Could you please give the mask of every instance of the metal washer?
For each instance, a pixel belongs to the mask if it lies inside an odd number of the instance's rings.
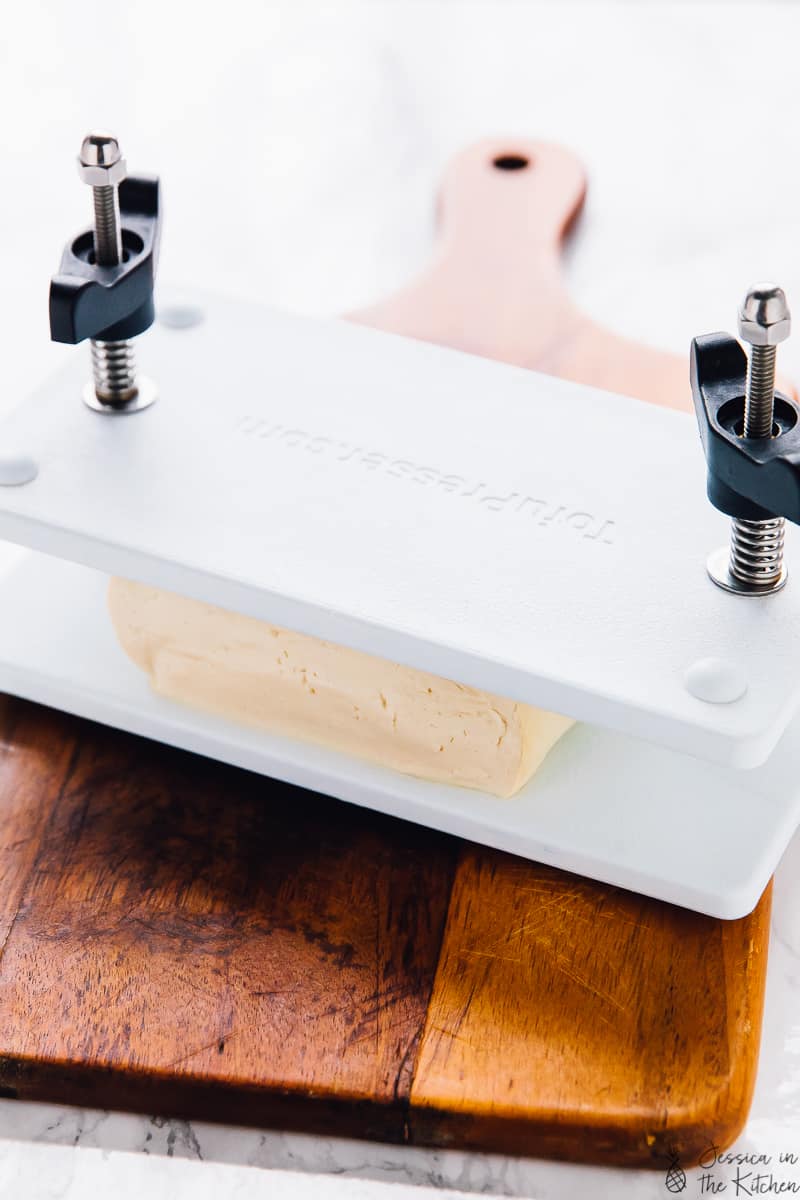
[[[707,570],[710,577],[717,586],[733,594],[747,596],[763,596],[772,594],[781,590],[786,584],[788,577],[788,571],[786,565],[782,563],[781,574],[772,582],[765,585],[756,585],[745,582],[730,572],[730,550],[729,546],[723,546],[711,553],[707,561]]]
[[[158,397],[157,386],[153,380],[145,376],[137,376],[135,395],[125,402],[118,404],[111,404],[101,401],[97,396],[94,384],[91,380],[85,386],[82,394],[84,403],[92,410],[107,415],[126,415],[141,411],[151,406]]]

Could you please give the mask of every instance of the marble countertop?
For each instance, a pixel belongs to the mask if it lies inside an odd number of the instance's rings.
[[[14,1141],[0,1141],[0,1195],[18,1197],[36,1196],[38,1200],[76,1200],[113,1195],[116,1200],[139,1200],[143,1193],[172,1200],[305,1200],[422,1200],[466,1200],[466,1194],[448,1189],[420,1188],[412,1184],[387,1183],[255,1167],[215,1163],[86,1148],[76,1149]]]
[[[800,210],[793,129],[800,114],[800,80],[796,68],[800,10],[791,4],[513,3],[507,0],[311,4],[246,2],[110,5],[92,0],[31,0],[14,11],[12,34],[0,42],[0,102],[8,118],[0,124],[0,210],[4,219],[5,278],[15,280],[14,294],[3,295],[4,385],[0,408],[15,403],[70,352],[48,344],[44,291],[66,233],[86,220],[86,197],[74,178],[72,159],[84,128],[107,125],[123,137],[132,163],[162,173],[167,199],[161,275],[184,286],[216,289],[311,313],[346,312],[392,290],[426,262],[432,246],[436,184],[449,155],[479,137],[508,133],[562,141],[584,158],[590,174],[590,197],[566,259],[573,294],[595,318],[634,338],[684,352],[692,334],[734,325],[738,296],[753,279],[775,277],[800,298]],[[382,1189],[387,1183],[552,1200],[595,1194],[641,1197],[666,1195],[664,1175],[379,1145],[4,1101],[0,1103],[0,1194],[20,1196],[153,1195],[309,1197],[411,1196],[407,1188]],[[737,1151],[772,1156],[775,1176],[800,1186],[800,1165],[778,1164],[780,1153],[800,1153],[800,838],[795,838],[776,877],[764,1035],[756,1097]],[[781,354],[784,371],[800,379],[800,337]],[[228,213],[224,239],[210,238],[205,219]],[[732,1167],[711,1172],[733,1194]],[[701,1195],[701,1176],[692,1172],[684,1195]]]

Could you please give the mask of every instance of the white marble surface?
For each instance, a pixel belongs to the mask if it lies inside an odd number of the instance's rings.
[[[67,234],[86,219],[88,202],[73,173],[73,156],[85,127],[108,125],[120,133],[133,166],[163,173],[167,205],[161,274],[172,281],[243,294],[306,312],[343,312],[392,289],[424,262],[431,249],[435,185],[449,155],[478,136],[505,133],[561,140],[580,154],[590,168],[590,197],[567,259],[574,294],[595,316],[631,336],[684,352],[691,334],[732,325],[740,292],[752,279],[776,276],[800,305],[800,212],[795,132],[800,114],[800,76],[796,64],[800,11],[794,4],[558,4],[426,2],[386,3],[190,3],[31,0],[6,14],[0,46],[0,240],[3,257],[3,407],[14,402],[71,350],[47,344],[46,285]],[[211,1166],[213,1162],[459,1189],[465,1192],[557,1200],[588,1195],[665,1196],[663,1175],[346,1142],[1,1101],[0,1141],[0,1194],[20,1196],[120,1195],[139,1174],[128,1157],[80,1155],[80,1147],[200,1161],[197,1174],[157,1169],[142,1177],[136,1195],[306,1196],[302,1176],[247,1175]],[[767,1154],[800,1150],[800,840],[795,840],[778,872],[762,1057],[755,1101],[739,1149]],[[800,378],[799,336],[783,354],[784,369]],[[354,1185],[342,1189],[315,1178],[315,1195],[357,1195]],[[800,1186],[800,1166],[774,1166],[775,1174]],[[47,1165],[34,1149],[46,1141],[61,1147]],[[715,1171],[733,1195],[732,1168]],[[694,1173],[684,1195],[700,1195],[700,1178]]]
[[[123,1152],[83,1148],[77,1152],[69,1148],[0,1140],[0,1195],[11,1197],[35,1196],[41,1200],[82,1200],[112,1196],[117,1200],[138,1200],[144,1194],[176,1200],[291,1200],[319,1200],[320,1195],[332,1200],[434,1200],[466,1200],[466,1193],[418,1187],[412,1184],[384,1183],[278,1170],[265,1171],[256,1167],[152,1157]]]

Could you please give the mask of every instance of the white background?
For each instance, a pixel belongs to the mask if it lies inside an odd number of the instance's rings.
[[[550,4],[408,0],[404,3],[153,3],[28,2],[3,7],[0,40],[0,231],[3,370],[0,409],[15,403],[72,349],[48,345],[47,288],[67,236],[89,219],[90,198],[75,175],[74,158],[85,130],[105,126],[118,133],[131,168],[162,175],[166,208],[160,275],[175,284],[222,290],[310,313],[343,313],[393,289],[425,262],[433,245],[435,188],[448,156],[480,136],[514,134],[565,142],[586,162],[591,180],[587,207],[567,257],[573,293],[595,317],[625,334],[684,353],[692,334],[733,326],[739,294],[753,279],[776,277],[800,309],[800,174],[796,149],[800,124],[800,10],[793,4]],[[612,1193],[616,1196],[664,1196],[662,1176],[388,1148],[1,1103],[0,1135],[307,1169],[348,1170],[363,1176],[455,1186],[486,1193],[548,1197]],[[800,1148],[800,845],[796,841],[778,877],[762,1063],[757,1094],[742,1146],[773,1152]],[[782,351],[782,369],[800,379],[800,335]],[[46,1169],[37,1170],[40,1186],[16,1193],[49,1195]],[[690,1178],[686,1196],[699,1194],[697,1178]]]

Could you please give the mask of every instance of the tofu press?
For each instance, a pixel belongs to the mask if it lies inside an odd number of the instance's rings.
[[[800,618],[800,590],[783,586],[797,532],[797,402],[772,390],[776,344],[788,331],[788,311],[779,289],[753,289],[739,330],[754,346],[749,365],[737,341],[719,333],[692,342],[692,387],[702,439],[690,415],[438,346],[337,320],[312,320],[208,294],[191,294],[191,311],[203,320],[182,321],[166,287],[153,304],[160,210],[159,183],[145,176],[128,177],[116,139],[92,136],[83,143],[78,170],[93,192],[95,223],[69,242],[51,287],[50,316],[54,341],[91,344],[92,382],[77,357],[1,422],[5,461],[29,466],[0,471],[0,536],[23,547],[0,562],[0,688],[16,695],[538,861],[726,919],[752,910],[800,820],[800,645],[785,636]],[[119,575],[576,719],[524,789],[509,800],[403,775],[310,743],[257,731],[156,696],[116,642],[105,605],[109,575]],[[733,518],[734,552],[711,564],[712,586],[702,564]],[[135,365],[132,340],[147,332],[140,345],[145,374]]]

